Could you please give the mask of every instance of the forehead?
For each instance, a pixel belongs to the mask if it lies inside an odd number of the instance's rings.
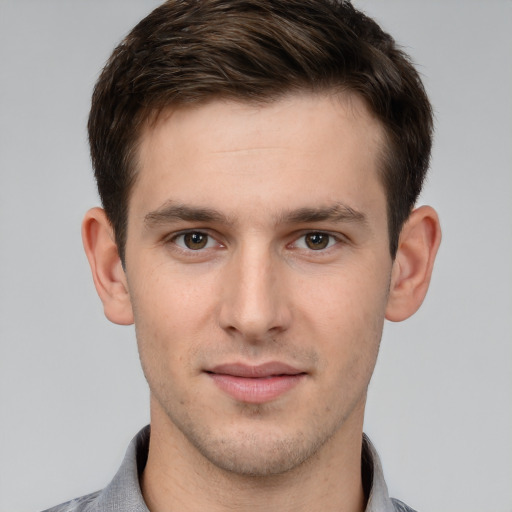
[[[138,157],[138,173],[129,210],[136,206],[141,213],[170,200],[222,207],[229,213],[239,214],[240,209],[250,210],[257,206],[265,209],[282,207],[286,209],[316,206],[323,202],[363,203],[374,200],[372,194],[383,194],[379,173],[379,164],[385,141],[384,130],[360,98],[352,94],[293,94],[265,104],[218,100],[197,106],[181,107],[164,111],[151,126],[147,126],[141,136]]]

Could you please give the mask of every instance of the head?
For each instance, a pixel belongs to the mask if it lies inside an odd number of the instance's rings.
[[[314,0],[190,0],[165,3],[140,23],[114,52],[95,89],[89,126],[93,160],[104,209],[88,212],[83,229],[85,246],[107,317],[118,324],[135,323],[142,365],[151,390],[151,423],[155,439],[169,439],[167,459],[210,464],[232,473],[261,476],[292,471],[307,462],[322,460],[325,470],[350,455],[357,470],[366,391],[375,363],[385,318],[401,321],[415,312],[426,293],[440,234],[436,214],[427,206],[412,211],[428,163],[431,129],[431,110],[416,72],[379,26],[345,3]]]
[[[230,99],[250,103],[270,103],[291,92],[349,92],[357,95],[384,128],[385,138],[380,157],[379,176],[386,191],[389,247],[392,258],[396,253],[400,232],[419,195],[429,163],[432,131],[431,107],[417,72],[392,38],[373,21],[344,1],[336,0],[233,0],[183,1],[171,0],[156,9],[136,26],[112,54],[95,87],[88,127],[92,159],[101,200],[114,232],[120,256],[124,262],[129,199],[138,174],[138,151],[141,134],[145,127],[154,123],[164,109],[188,105],[201,105],[213,99]]]

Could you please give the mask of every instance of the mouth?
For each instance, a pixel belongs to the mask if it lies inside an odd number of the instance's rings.
[[[259,365],[249,365],[238,363],[231,363],[219,365],[205,371],[219,389],[238,402],[257,404],[275,400],[296,387],[306,376],[306,372],[280,362],[271,362]]]

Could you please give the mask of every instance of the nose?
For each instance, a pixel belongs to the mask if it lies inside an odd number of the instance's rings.
[[[225,269],[223,280],[221,303],[219,316],[221,327],[233,335],[238,336],[251,343],[259,343],[271,339],[278,334],[288,329],[291,319],[290,298],[287,294],[286,277],[277,258],[273,256],[269,248],[247,247],[242,247],[233,256]]]

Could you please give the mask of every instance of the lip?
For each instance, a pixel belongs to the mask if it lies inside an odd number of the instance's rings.
[[[303,371],[281,362],[271,362],[258,365],[249,365],[238,363],[221,364],[205,372],[221,390],[239,402],[258,404],[275,400],[298,385],[307,374]]]

